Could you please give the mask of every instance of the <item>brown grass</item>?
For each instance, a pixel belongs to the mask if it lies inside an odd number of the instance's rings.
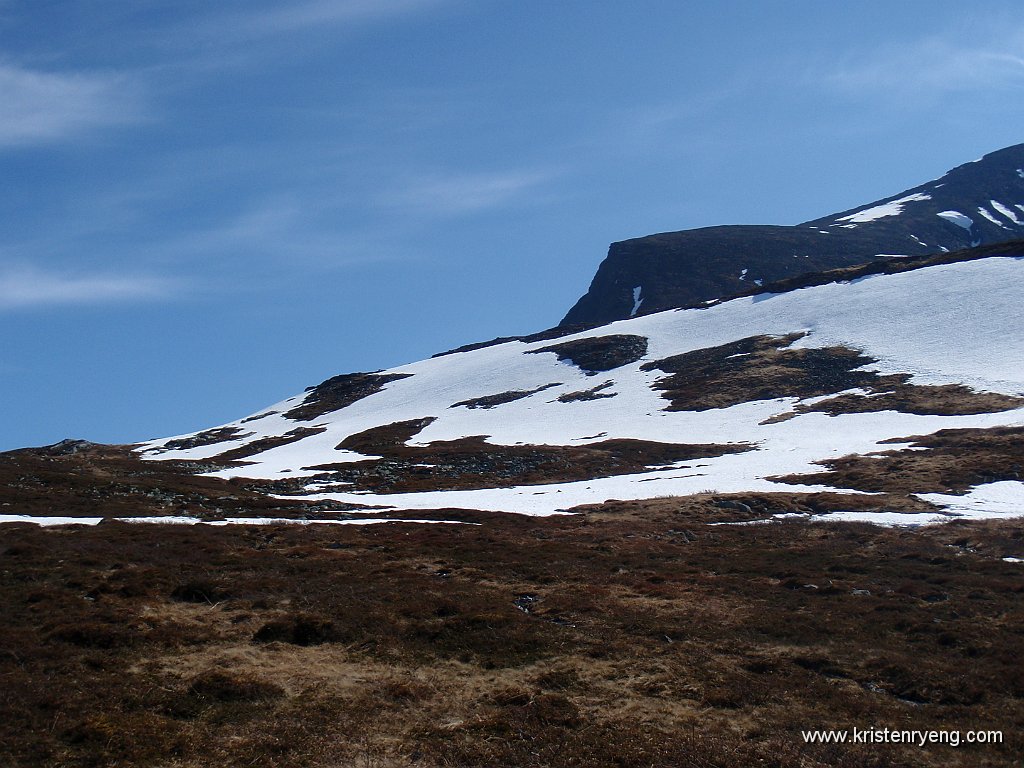
[[[805,483],[821,483],[836,487],[903,495],[914,493],[938,492],[942,493],[963,492],[976,485],[998,481],[1021,479],[1024,474],[1024,427],[997,427],[986,429],[956,429],[942,430],[930,435],[890,439],[889,443],[910,443],[909,449],[882,452],[868,456],[852,455],[820,463],[829,471],[805,475],[793,475],[777,478],[782,482]]]
[[[1019,725],[1024,716],[1024,617],[1019,567],[1000,558],[1024,553],[1020,523],[959,524],[915,531],[796,523],[739,527],[711,527],[705,522],[742,512],[726,503],[827,508],[842,496],[763,495],[609,504],[572,517],[540,519],[494,514],[480,527],[198,528],[110,525],[78,529],[43,529],[20,525],[0,528],[0,676],[0,765],[61,766],[465,766],[1010,766],[1020,757]],[[923,728],[1002,728],[1009,741],[1000,747],[827,747],[802,744],[800,729],[877,725]]]
[[[717,494],[598,505],[555,519],[437,509],[416,516],[482,521],[480,526],[171,527],[109,523],[90,528],[0,525],[0,766],[302,766],[306,768],[488,766],[546,767],[753,766],[1011,766],[1019,763],[1024,705],[1024,616],[1020,565],[1001,558],[1024,556],[1024,528],[1019,521],[953,524],[914,531],[797,522],[719,527],[708,523],[764,518],[781,511],[822,512],[839,509],[924,509],[895,483],[888,494]],[[94,447],[68,456],[29,450],[0,456],[0,501],[20,511],[169,512],[184,495],[195,510],[278,515],[266,499],[229,482],[183,475],[173,464],[139,462],[118,448]],[[1019,461],[1020,429],[946,431],[915,439],[927,451],[901,452],[871,462],[947,456],[942,482],[961,482]],[[1002,729],[1006,744],[963,747],[831,746],[803,744],[801,729],[871,727]],[[362,436],[378,449],[399,451],[413,425],[394,425],[390,432]],[[316,509],[295,503],[287,514],[316,514]],[[895,463],[879,476],[900,477]]]
[[[671,375],[658,380],[655,386],[671,404],[665,409],[671,411],[723,408],[750,401],[789,397],[804,398],[818,397],[853,389],[864,389],[868,394],[847,393],[809,405],[799,404],[791,414],[779,414],[765,423],[781,421],[801,413],[824,412],[832,415],[893,410],[914,414],[963,415],[1004,411],[1024,406],[1024,399],[995,393],[979,393],[959,385],[932,386],[911,384],[908,374],[885,375],[859,369],[876,361],[858,351],[843,347],[794,349],[789,345],[801,338],[801,333],[781,337],[763,336],[750,337],[716,347],[702,349],[643,364],[642,370],[661,370]]]
[[[840,347],[820,349],[787,349],[803,335],[793,334],[784,337],[754,336],[719,346],[697,350],[644,364],[641,370],[661,370],[671,375],[657,381],[655,385],[671,403],[667,410],[704,410],[727,407],[749,401],[789,397],[807,398],[870,385],[876,374],[856,370],[874,360],[855,351]]]
[[[1024,406],[1024,398],[988,392],[977,392],[961,385],[915,385],[908,383],[910,377],[906,375],[879,376],[869,387],[869,395],[853,394],[841,395],[809,405],[799,404],[795,409],[796,413],[824,412],[834,416],[843,413],[863,413],[889,410],[922,415],[968,415],[1006,411]]]
[[[72,454],[52,455],[45,449],[27,449],[0,454],[0,503],[4,511],[17,510],[18,514],[41,516],[55,515],[77,517],[101,516],[124,517],[167,515],[186,515],[209,519],[235,516],[313,517],[353,508],[354,505],[277,500],[247,488],[244,481],[199,476],[193,472],[223,468],[213,463],[169,461],[143,461],[133,454],[130,446],[95,446]]]
[[[408,445],[408,441],[435,419],[428,417],[375,427],[345,438],[336,448],[382,458],[362,461],[316,465],[307,468],[323,472],[298,484],[289,481],[264,483],[259,486],[283,493],[313,480],[337,484],[342,489],[381,492],[400,492],[503,487],[571,481],[639,472],[651,467],[751,450],[747,444],[677,444],[629,439],[613,439],[577,446],[537,445],[502,445],[489,443],[483,435],[449,441],[435,441],[426,446]]]

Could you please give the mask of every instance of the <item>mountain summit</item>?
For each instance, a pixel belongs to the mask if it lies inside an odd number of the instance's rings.
[[[749,292],[749,288],[786,278],[864,262],[883,256],[892,257],[952,251],[1024,237],[1024,143],[990,153],[980,159],[954,168],[942,177],[875,202],[793,226],[740,225],[718,226],[651,235],[612,244],[590,287],[562,320],[561,326],[594,325]]]

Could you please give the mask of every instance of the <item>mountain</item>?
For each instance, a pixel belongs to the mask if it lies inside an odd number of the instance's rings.
[[[788,281],[750,295],[693,308],[648,314],[567,335],[494,343],[382,371],[337,376],[251,416],[201,432],[148,442],[136,448],[143,459],[184,461],[213,478],[242,478],[244,488],[284,499],[340,504],[358,514],[379,515],[382,510],[465,509],[547,514],[608,501],[711,494],[743,519],[792,511],[887,522],[927,522],[963,515],[1019,514],[1024,504],[1024,334],[1020,334],[1019,309],[1024,301],[1024,241],[945,254],[889,260]]]
[[[284,517],[310,520],[465,519],[465,513],[555,514],[617,500],[634,504],[667,498],[701,499],[737,521],[800,513],[820,518],[915,524],[969,516],[1008,516],[1024,511],[1024,338],[1018,321],[1024,300],[1024,239],[1010,240],[1024,223],[1024,144],[996,152],[896,197],[795,227],[723,227],[642,238],[616,245],[594,280],[592,314],[536,334],[475,344],[384,371],[338,375],[251,416],[201,431],[118,448],[71,441],[0,461],[0,475],[15,495],[4,504],[24,511],[32,521],[66,522],[57,506],[98,523],[105,516],[230,523]],[[79,490],[102,477],[119,477],[114,497]],[[792,253],[799,243],[829,243],[831,250]],[[28,492],[21,478],[32,475],[48,493]],[[614,302],[601,304],[612,283],[624,288]],[[56,487],[68,486],[55,507]],[[26,517],[0,514],[0,523]],[[844,266],[813,271],[840,260]]]
[[[1019,766],[1019,751],[1001,737],[1019,727],[1024,696],[1024,612],[1020,611],[1024,502],[1024,239],[947,253],[879,259],[757,286],[744,279],[745,293],[584,328],[573,325],[472,346],[385,371],[339,375],[253,415],[199,432],[119,447],[76,440],[0,454],[0,674],[10,695],[0,696],[0,766],[280,765],[618,767],[697,765],[830,767],[949,765]],[[864,735],[865,712],[877,723],[914,722],[913,738],[843,744]],[[985,724],[982,732],[949,730],[956,722]],[[810,525],[833,520],[881,524]]]
[[[593,768],[668,766],[845,768],[954,765],[1019,766],[1020,750],[1000,740],[1019,726],[1024,696],[1021,570],[1024,557],[1024,340],[1018,320],[1024,286],[1024,241],[955,254],[890,260],[792,280],[754,295],[652,314],[558,337],[492,344],[383,371],[337,376],[268,409],[209,430],[134,446],[97,446],[74,440],[0,455],[0,673],[12,695],[0,696],[0,766],[335,766]],[[909,743],[844,746],[830,736],[863,727],[866,713],[880,723],[914,722],[920,733],[953,733],[948,723],[984,723],[987,742]]]
[[[657,234],[612,244],[590,287],[562,320],[562,326],[596,325],[745,292],[753,284],[760,285],[790,277],[868,261],[881,256],[901,256],[953,251],[975,246],[1009,241],[1024,236],[1024,143],[987,154],[979,160],[956,167],[942,177],[884,199],[795,226],[728,225]]]

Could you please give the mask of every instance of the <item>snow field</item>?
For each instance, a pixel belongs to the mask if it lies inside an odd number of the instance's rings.
[[[817,461],[900,448],[880,441],[949,429],[1024,425],[1024,409],[968,416],[919,416],[891,411],[833,416],[812,412],[770,425],[761,422],[794,409],[796,398],[747,402],[724,409],[672,412],[653,384],[666,373],[639,370],[644,363],[757,335],[807,334],[793,345],[804,348],[848,346],[878,360],[869,367],[883,374],[910,373],[914,384],[962,384],[978,391],[1024,396],[1024,336],[1019,327],[1019,308],[1024,302],[1024,257],[975,260],[772,294],[740,298],[703,309],[677,310],[628,319],[553,341],[526,343],[516,341],[422,361],[383,372],[412,374],[347,407],[309,422],[295,422],[278,413],[253,421],[228,423],[254,435],[200,448],[154,453],[166,440],[155,440],[140,447],[144,458],[202,460],[263,437],[278,436],[298,427],[323,426],[326,431],[248,458],[249,465],[209,473],[213,475],[273,479],[314,475],[307,466],[363,460],[364,455],[334,449],[347,436],[394,422],[431,417],[436,419],[410,441],[413,446],[483,434],[493,444],[579,445],[618,437],[675,443],[750,443],[757,449],[634,474],[569,483],[490,489],[393,494],[323,493],[313,485],[305,498],[376,504],[405,509],[454,507],[548,515],[583,503],[712,492],[835,490],[817,485],[800,486],[771,482],[773,476],[819,472]],[[649,339],[645,359],[592,376],[550,353],[526,354],[552,343],[626,333]],[[530,390],[553,383],[558,385],[494,408],[450,407],[456,402],[514,390]],[[1010,489],[1011,501],[998,500],[981,492],[971,509],[999,513],[1008,505],[1024,506],[1024,491]],[[609,398],[563,403],[558,395],[589,389],[610,380]],[[268,409],[285,411],[301,402],[294,397]]]

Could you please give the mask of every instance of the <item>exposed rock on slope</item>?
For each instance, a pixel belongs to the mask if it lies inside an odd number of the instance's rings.
[[[881,255],[914,256],[1012,240],[1024,236],[1024,144],[1003,149],[951,170],[942,177],[880,201],[794,226],[720,226],[651,235],[612,244],[587,292],[564,318],[561,325],[598,324],[744,293],[754,285],[867,261]]]

